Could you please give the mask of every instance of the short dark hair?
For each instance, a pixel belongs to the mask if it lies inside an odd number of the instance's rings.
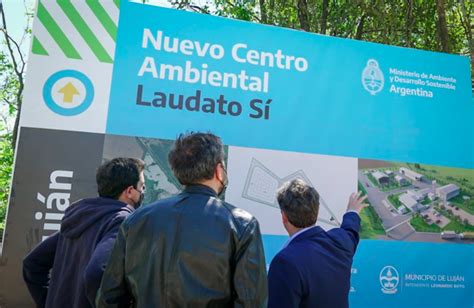
[[[277,198],[280,208],[286,215],[290,223],[297,228],[305,228],[314,225],[317,220],[319,209],[319,194],[314,188],[299,179],[296,179],[284,184],[277,192]]]
[[[137,188],[136,186],[139,181],[141,172],[143,172],[145,166],[143,160],[132,158],[124,158],[115,158],[102,164],[98,169],[96,175],[96,180],[98,187],[98,196],[118,199],[123,191],[130,186]]]
[[[220,138],[211,133],[189,132],[178,136],[168,156],[168,159],[175,176],[182,185],[187,185],[196,184],[204,180],[212,179],[217,164],[224,161],[224,147]]]

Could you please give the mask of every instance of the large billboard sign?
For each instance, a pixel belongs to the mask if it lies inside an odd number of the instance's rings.
[[[350,301],[352,307],[474,307],[474,270],[472,266],[474,227],[474,109],[468,58],[337,38],[123,1],[63,1],[41,0],[37,6],[13,182],[0,267],[0,306],[13,307],[32,306],[21,276],[21,259],[40,241],[57,231],[64,211],[73,201],[96,194],[93,174],[102,161],[119,156],[137,157],[146,161],[146,203],[178,193],[182,187],[174,177],[166,159],[174,137],[185,131],[211,131],[221,136],[226,146],[229,183],[225,200],[250,212],[261,222],[267,265],[287,239],[275,195],[277,188],[288,180],[299,178],[314,186],[322,196],[318,224],[327,229],[339,226],[350,194],[358,189],[368,195],[369,207],[362,212],[361,240],[352,269]]]

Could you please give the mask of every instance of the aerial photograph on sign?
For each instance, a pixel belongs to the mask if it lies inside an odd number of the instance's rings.
[[[103,156],[104,160],[108,160],[118,156],[127,157],[133,157],[142,159],[145,163],[145,169],[144,171],[146,191],[144,199],[144,204],[148,204],[177,194],[182,190],[182,186],[174,175],[168,161],[168,156],[174,141],[170,140],[149,138],[134,137],[115,135],[106,135],[104,143]],[[226,156],[229,147],[225,146],[224,149]]]
[[[359,189],[368,196],[369,206],[361,213],[362,219],[362,225],[361,238],[407,241],[463,243],[474,243],[474,170],[434,166],[415,163],[394,163],[390,162],[359,159],[358,182]]]

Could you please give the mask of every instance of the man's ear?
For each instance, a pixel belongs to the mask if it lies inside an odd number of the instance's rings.
[[[215,170],[215,174],[216,178],[220,181],[223,181],[224,179],[224,174],[223,167],[222,163],[218,163],[216,166]]]
[[[123,193],[124,193],[125,196],[130,197],[132,195],[132,191],[134,190],[133,186],[130,186],[126,188]]]
[[[286,214],[282,211],[281,210],[282,221],[283,225],[286,225],[288,222],[288,218]]]

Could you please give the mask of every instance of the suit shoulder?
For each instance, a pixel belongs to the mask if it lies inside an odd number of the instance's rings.
[[[270,264],[270,271],[278,271],[284,269],[285,271],[289,271],[294,273],[299,272],[298,267],[300,263],[299,259],[298,261],[298,256],[294,254],[295,252],[294,250],[290,249],[287,247],[278,252],[272,260]]]
[[[298,261],[301,257],[306,255],[305,252],[307,252],[307,248],[305,244],[303,243],[292,243],[291,246],[288,246],[282,249],[277,255],[279,260],[282,261],[290,263],[297,263],[300,261]]]

